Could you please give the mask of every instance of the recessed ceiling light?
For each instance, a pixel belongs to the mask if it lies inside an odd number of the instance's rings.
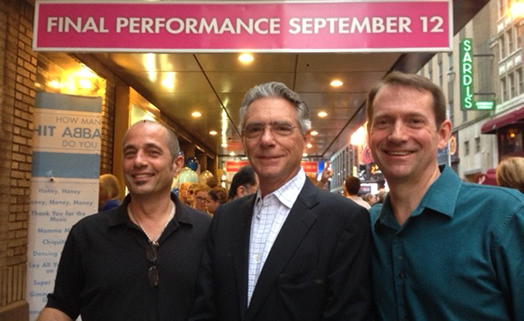
[[[319,133],[317,131],[313,130],[312,132],[311,130],[311,135],[313,136],[317,136]]]
[[[322,111],[317,114],[317,115],[322,118],[326,117],[327,115],[328,117],[328,113],[324,111]]]
[[[310,143],[308,143],[307,146],[307,148],[311,148],[314,146]]]
[[[337,79],[336,79],[332,81],[331,81],[330,85],[334,87],[339,87],[343,85],[343,82]]]
[[[244,53],[246,54],[241,54],[238,58],[240,62],[247,64],[247,63],[251,63],[254,59],[254,57],[250,54]]]
[[[217,135],[217,131],[213,130],[212,130],[208,133],[213,136]]]
[[[200,112],[196,111],[194,112],[192,112],[191,116],[195,118],[198,118],[202,116],[202,114]]]

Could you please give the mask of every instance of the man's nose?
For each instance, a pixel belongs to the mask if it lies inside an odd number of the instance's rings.
[[[407,129],[405,125],[400,121],[396,121],[393,125],[391,129],[391,132],[389,136],[389,140],[396,142],[406,140],[407,134]]]

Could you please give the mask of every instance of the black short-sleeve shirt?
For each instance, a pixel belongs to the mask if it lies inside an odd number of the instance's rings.
[[[131,222],[127,214],[127,209],[130,199],[129,194],[120,207],[110,211],[96,214],[81,220],[70,230],[60,261],[55,286],[54,293],[49,294],[47,306],[60,310],[73,319],[81,315],[83,321],[98,321],[167,320],[171,321],[186,320],[193,302],[199,264],[204,241],[211,219],[208,214],[184,206],[173,193],[171,195],[177,209],[175,217],[167,226],[159,240],[157,264],[159,279],[159,286],[151,286],[148,280],[148,271],[153,263],[146,258],[146,249],[149,245],[147,237],[141,229]]]

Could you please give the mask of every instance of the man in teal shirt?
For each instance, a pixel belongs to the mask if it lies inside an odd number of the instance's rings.
[[[380,213],[373,215],[371,225],[374,242],[372,269],[376,320],[524,320],[524,195],[515,190],[465,183],[448,167],[437,165],[437,150],[445,147],[451,132],[451,123],[446,118],[446,100],[440,89],[427,79],[416,75],[393,72],[377,84],[369,93],[367,104],[369,143],[374,158],[387,180],[390,192]]]

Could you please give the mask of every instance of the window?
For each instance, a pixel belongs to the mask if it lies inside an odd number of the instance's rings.
[[[520,49],[522,45],[522,34],[521,27],[518,23],[514,28],[515,28],[516,46],[516,50]]]
[[[508,54],[509,54],[513,53],[514,49],[513,31],[514,30],[510,28],[507,32],[507,36]]]
[[[506,81],[505,79],[501,79],[500,85],[501,87],[501,94],[502,102],[504,102],[508,100],[508,93],[506,85]]]
[[[433,74],[432,62],[431,60],[428,64],[428,77],[432,82],[433,80],[432,78]]]
[[[498,0],[498,8],[499,18],[503,17],[504,15],[504,1],[506,0]]]
[[[469,147],[469,141],[465,141],[464,144],[464,148],[465,156],[468,156],[470,152]]]
[[[522,72],[522,68],[518,68],[516,72],[517,76],[518,86],[518,94],[524,94],[524,85]]]
[[[505,45],[504,36],[502,36],[500,37],[499,38],[500,56],[501,59],[504,59],[506,56],[506,52]]]
[[[515,97],[516,95],[515,88],[516,90],[515,85],[514,77],[513,73],[508,76],[509,80],[509,99],[511,99]]]
[[[468,118],[468,111],[466,110],[462,110],[462,123],[463,123],[467,122]]]
[[[475,140],[475,153],[480,153],[481,151],[481,142],[480,137],[476,137]]]

